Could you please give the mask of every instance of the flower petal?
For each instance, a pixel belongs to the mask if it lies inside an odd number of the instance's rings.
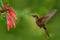
[[[8,31],[9,31],[13,24],[12,19],[8,13],[7,12],[6,18],[7,22],[6,20],[7,24],[8,28],[7,27]]]
[[[16,26],[13,20],[13,25],[15,29],[16,27]]]
[[[11,7],[10,8],[9,10],[10,16],[16,15],[16,14]]]

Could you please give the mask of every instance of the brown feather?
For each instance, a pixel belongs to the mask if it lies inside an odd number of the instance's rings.
[[[51,17],[58,11],[55,9],[53,10],[52,10],[40,18],[40,20],[44,23],[48,21],[50,18],[51,20]]]

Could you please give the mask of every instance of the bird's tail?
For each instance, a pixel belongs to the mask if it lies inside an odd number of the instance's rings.
[[[49,37],[49,34],[46,27],[44,26],[43,28],[47,36]]]

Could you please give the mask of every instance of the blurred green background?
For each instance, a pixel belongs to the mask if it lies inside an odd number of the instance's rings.
[[[9,33],[7,30],[6,19],[5,19],[1,17],[0,18],[0,40],[60,40],[60,0],[3,0],[4,4],[5,2],[9,2],[9,5],[11,5],[16,13],[17,14],[18,22],[16,22],[16,26],[17,28],[16,29],[12,28],[11,28]],[[47,27],[49,34],[50,32],[50,37],[47,37],[47,36],[42,28],[39,28],[34,21],[32,16],[28,16],[27,14],[35,14],[39,16],[41,16],[48,12],[49,11],[54,9],[57,9],[58,10],[55,15],[50,19],[52,20],[50,20],[46,23],[46,27]]]

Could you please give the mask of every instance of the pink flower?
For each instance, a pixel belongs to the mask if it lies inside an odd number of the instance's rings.
[[[7,29],[9,32],[10,28],[12,28],[13,25],[15,29],[16,27],[16,26],[14,22],[9,14],[9,13],[6,14],[6,18],[7,22],[6,20],[7,24]]]
[[[12,15],[17,22],[17,20],[16,13],[14,11],[10,6],[10,8],[9,12],[11,17]]]
[[[16,13],[14,11],[11,7],[6,4],[8,3],[5,3],[2,8],[2,11],[5,12],[6,12],[6,18],[7,28],[8,32],[13,25],[15,29],[16,27],[16,26],[13,20],[12,19],[12,15],[17,22],[17,20]]]

